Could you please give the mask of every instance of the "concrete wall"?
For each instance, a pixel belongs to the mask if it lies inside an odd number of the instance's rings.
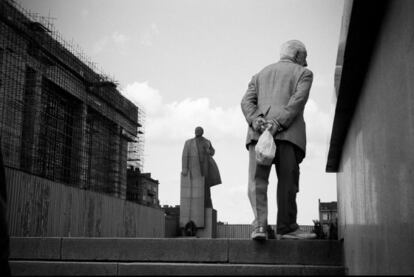
[[[340,236],[344,239],[345,265],[351,274],[414,274],[414,268],[414,64],[414,1],[390,1],[377,41],[354,116],[344,146],[339,171],[337,175]],[[368,13],[365,20],[369,20]]]
[[[117,198],[98,193],[71,187],[6,167],[6,177],[8,197],[8,212],[9,232],[11,236],[27,237],[31,236],[50,237],[146,237],[151,238],[164,237],[165,223],[163,210],[143,206]]]

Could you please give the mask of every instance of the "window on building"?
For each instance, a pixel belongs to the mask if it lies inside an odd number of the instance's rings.
[[[20,167],[22,170],[29,171],[31,170],[31,166],[34,160],[32,149],[35,147],[33,138],[35,134],[34,126],[33,122],[35,109],[34,104],[35,100],[36,80],[36,71],[30,67],[26,67],[25,78],[24,96],[23,103],[24,101],[23,115],[22,138],[21,147],[22,145],[21,154],[21,160]]]
[[[86,127],[86,150],[85,157],[88,166],[87,175],[87,183],[90,189],[96,191],[108,193],[118,193],[119,188],[115,187],[114,185],[118,172],[118,161],[116,156],[118,144],[116,143],[118,135],[116,125],[91,108],[88,108],[87,122]]]
[[[7,166],[20,169],[21,140],[22,116],[24,106],[24,86],[25,70],[24,65],[22,62],[22,57],[9,50],[11,45],[1,51],[0,64],[0,84],[1,88],[0,99],[0,133],[4,163]]]
[[[76,103],[69,97],[65,91],[47,79],[43,78],[42,83],[41,105],[40,110],[41,114],[39,136],[39,143],[37,155],[35,158],[35,172],[46,178],[66,183],[70,183],[73,134],[74,110]]]

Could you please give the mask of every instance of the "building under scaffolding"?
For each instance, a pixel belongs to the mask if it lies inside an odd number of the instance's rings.
[[[130,159],[135,161],[135,165],[142,170],[143,154],[143,131],[140,122],[143,118],[137,107],[119,93],[113,80],[98,72],[93,63],[89,62],[83,54],[76,53],[75,48],[64,42],[59,34],[46,19],[29,13],[12,0],[0,0],[0,126],[1,148],[6,166],[57,182],[84,189],[106,193],[125,199],[126,189],[127,152],[135,153],[134,157]],[[128,142],[136,142],[136,149],[128,149]]]
[[[145,113],[143,107],[138,106],[138,125],[139,123],[138,131],[138,135],[134,141],[128,143],[128,166],[131,170],[138,169],[143,173],[144,159],[144,154],[145,136],[144,138],[145,130],[144,128],[145,124]]]

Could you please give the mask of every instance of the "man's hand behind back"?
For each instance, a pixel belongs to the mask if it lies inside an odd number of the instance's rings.
[[[278,132],[282,131],[282,127],[280,126],[279,122],[273,119],[269,120],[266,121],[266,126],[270,126],[269,131],[272,135],[273,136],[275,136]]]
[[[252,123],[252,127],[254,131],[261,133],[266,129],[266,120],[262,117],[257,117]]]

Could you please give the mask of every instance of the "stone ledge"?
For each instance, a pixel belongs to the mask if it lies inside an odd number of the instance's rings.
[[[227,252],[228,246],[228,241],[224,239],[150,239],[126,238],[118,239],[104,238],[100,239],[76,238],[62,238],[62,260],[69,260],[119,261],[152,261],[161,262],[165,261],[172,262],[228,262]]]
[[[270,240],[263,242],[257,242],[249,240],[229,240],[229,263],[236,263],[275,264],[292,264],[315,265],[331,265],[336,266],[342,264],[342,246],[340,241],[316,240],[282,240],[278,241],[274,240]]]
[[[11,237],[10,240],[10,259],[14,259],[43,260],[61,260],[61,238],[57,237]]]
[[[163,263],[120,263],[118,266],[118,271],[119,275],[131,276],[134,275],[146,275],[150,276],[155,275],[208,275],[216,276],[229,275],[247,276],[260,275],[260,276],[267,275],[273,276],[278,275],[344,275],[345,271],[343,267],[335,266],[317,266],[295,265],[267,265],[245,264],[193,264]]]
[[[116,263],[88,262],[74,262],[48,261],[10,261],[10,265],[11,271],[12,276],[84,276],[101,275],[114,276],[118,274],[118,266]]]
[[[264,242],[258,242],[250,240],[236,239],[213,239],[191,238],[159,239],[133,238],[20,238],[12,237],[10,260],[52,260],[75,261],[103,261],[126,262],[189,262],[249,264],[291,264],[314,265],[342,265],[342,243],[338,241],[316,240],[297,241],[289,240],[268,240]]]
[[[181,263],[150,263],[146,262],[142,263],[84,262],[68,262],[46,261],[11,261],[10,265],[13,276],[72,276],[87,275],[126,276],[139,275],[143,276],[164,275],[235,275],[243,276],[262,275],[345,275],[345,268],[338,266],[281,265],[230,264],[213,264]]]

